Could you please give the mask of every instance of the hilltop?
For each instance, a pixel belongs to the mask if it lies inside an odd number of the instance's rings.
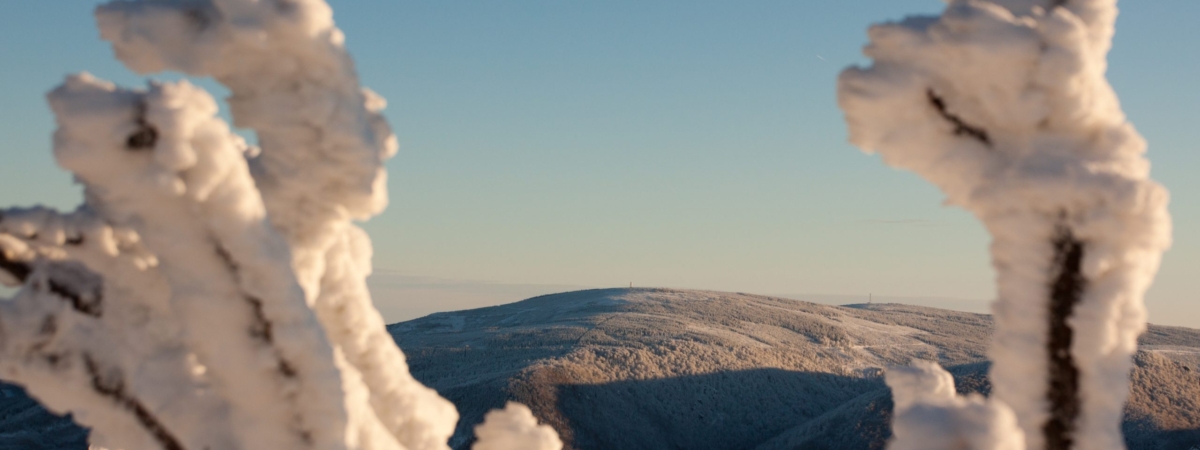
[[[988,393],[986,351],[993,321],[986,315],[894,304],[832,306],[748,294],[660,289],[605,289],[546,295],[507,305],[436,314],[388,327],[408,356],[415,376],[457,404],[463,417],[451,446],[462,450],[470,444],[471,430],[485,411],[510,399],[528,404],[539,418],[557,428],[570,449],[786,449],[809,448],[850,449],[881,448],[889,435],[890,395],[881,378],[883,369],[918,358],[936,360],[956,375],[960,391]],[[1185,328],[1154,326],[1143,336],[1125,428],[1131,449],[1183,448],[1200,442],[1200,380],[1195,370],[1200,362],[1200,331]]]
[[[747,449],[770,450],[813,449],[880,449],[890,434],[891,397],[881,378],[884,369],[917,358],[937,360],[954,374],[960,392],[988,393],[986,351],[993,321],[986,315],[899,304],[865,304],[833,306],[747,294],[663,289],[601,289],[548,295],[500,306],[435,314],[387,327],[407,355],[413,375],[455,403],[463,417],[450,444],[457,450],[469,449],[473,429],[486,411],[512,399],[529,405],[540,419],[556,428],[570,449]],[[1200,441],[1200,330],[1152,325],[1141,339],[1124,429],[1131,450],[1186,449]],[[18,388],[0,384],[0,450],[86,449],[86,432],[68,419],[47,413]]]

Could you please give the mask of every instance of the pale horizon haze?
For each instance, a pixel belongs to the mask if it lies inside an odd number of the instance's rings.
[[[773,295],[829,303],[896,301],[983,312],[995,293],[986,232],[968,212],[942,205],[942,194],[916,175],[891,169],[846,143],[846,128],[835,101],[835,77],[846,66],[866,63],[860,52],[869,24],[942,9],[940,0],[786,1],[586,1],[442,2],[330,0],[364,84],[390,100],[386,114],[402,145],[399,154],[389,162],[391,207],[365,226],[375,242],[373,298],[390,323],[436,312],[506,303],[541,294],[596,287],[668,287]],[[1196,0],[1123,1],[1108,75],[1130,120],[1148,140],[1154,178],[1170,189],[1175,241],[1147,298],[1151,323],[1200,328],[1200,176],[1200,35],[1192,25],[1200,10]],[[90,14],[96,0],[13,3],[0,18],[0,159],[0,206],[46,205],[70,210],[80,202],[80,190],[50,157],[53,120],[43,96],[69,73],[85,71],[127,86],[144,85],[145,79],[123,68],[99,38]],[[196,80],[219,98],[227,93],[209,80]]]

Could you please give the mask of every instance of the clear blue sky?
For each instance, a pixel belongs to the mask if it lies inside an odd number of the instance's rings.
[[[376,244],[376,264],[396,287],[408,280],[442,280],[444,285],[471,286],[472,304],[498,301],[487,292],[525,292],[512,286],[663,286],[777,294],[823,294],[940,297],[985,301],[994,295],[985,232],[968,213],[940,206],[942,195],[916,176],[890,169],[846,144],[845,128],[835,102],[834,77],[845,66],[865,61],[859,54],[869,23],[941,10],[938,0],[776,1],[425,1],[333,0],[332,4],[365,83],[391,100],[388,116],[401,141],[401,153],[390,162],[392,207],[367,226]],[[1200,327],[1200,176],[1200,49],[1200,36],[1193,27],[1200,5],[1196,0],[1124,1],[1109,74],[1131,119],[1150,142],[1155,177],[1171,189],[1176,241],[1149,296],[1152,322]],[[53,122],[42,96],[67,73],[82,70],[128,85],[142,82],[114,61],[91,21],[92,0],[13,3],[0,18],[0,204],[74,207],[80,190],[54,165],[49,152]],[[417,290],[379,289],[379,304],[419,304],[424,312],[464,305],[448,291],[433,295]]]

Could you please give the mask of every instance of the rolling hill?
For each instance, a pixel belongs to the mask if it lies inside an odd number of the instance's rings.
[[[759,449],[880,449],[888,439],[892,399],[882,380],[883,369],[918,358],[937,360],[955,375],[959,391],[988,393],[986,352],[992,323],[987,315],[895,304],[833,306],[747,294],[659,289],[605,289],[548,295],[500,306],[436,314],[389,326],[389,330],[408,356],[413,375],[457,404],[462,418],[450,445],[456,449],[469,449],[473,428],[487,411],[512,399],[529,405],[541,420],[555,426],[569,449]],[[1200,330],[1153,325],[1141,339],[1124,429],[1131,450],[1188,449],[1200,441]],[[86,432],[67,419],[49,414],[14,386],[0,385],[0,449],[86,449]]]
[[[831,306],[745,294],[657,289],[607,289],[548,295],[502,306],[436,314],[388,327],[408,356],[415,376],[457,404],[464,419],[451,443],[455,449],[469,448],[472,425],[479,423],[484,412],[510,399],[528,404],[539,418],[557,428],[570,449],[881,449],[889,434],[891,399],[881,377],[884,368],[919,358],[936,360],[956,375],[960,391],[988,393],[986,353],[992,322],[986,315],[893,304]],[[1136,358],[1133,395],[1127,409],[1125,430],[1131,449],[1185,449],[1200,442],[1200,330],[1152,325]]]

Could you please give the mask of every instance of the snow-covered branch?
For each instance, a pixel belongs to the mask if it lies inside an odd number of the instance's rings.
[[[174,70],[215,78],[230,88],[234,123],[255,130],[262,149],[249,146],[218,117],[215,100],[189,82],[153,83],[145,90],[122,89],[86,74],[72,76],[47,96],[57,119],[55,157],[84,186],[85,204],[69,215],[40,208],[0,211],[0,282],[24,287],[11,302],[0,303],[0,376],[21,384],[53,410],[69,413],[92,430],[92,444],[109,448],[218,449],[280,448],[444,450],[458,416],[452,404],[415,380],[371,301],[364,279],[370,274],[371,245],[365,233],[351,222],[379,213],[387,203],[383,162],[396,151],[396,141],[381,114],[383,99],[360,86],[328,5],[320,0],[116,1],[96,9],[101,32],[128,66],[142,72]],[[531,438],[558,442],[549,427],[488,427],[479,445],[519,445]]]
[[[0,377],[20,383],[52,410],[73,413],[76,420],[93,428],[92,441],[118,448],[183,448],[184,442],[230,449],[228,424],[219,419],[228,409],[197,371],[198,364],[185,350],[165,300],[166,284],[152,269],[158,261],[141,247],[135,232],[108,226],[86,209],[65,215],[41,208],[25,210],[7,210],[0,213],[0,273],[6,284],[25,286],[12,301],[0,302]]]
[[[891,450],[1020,450],[1025,448],[1023,433],[1017,426],[1016,418],[1010,408],[1001,402],[985,399],[977,394],[957,396],[952,375],[935,363],[927,361],[914,361],[911,366],[888,369],[885,379],[893,394],[894,403],[893,438],[887,447]]]
[[[490,411],[485,416],[484,422],[475,428],[478,441],[472,445],[472,450],[562,450],[563,444],[555,431],[549,425],[539,424],[528,407],[514,402],[508,402],[504,409]]]
[[[320,330],[289,267],[290,258],[286,244],[271,227],[244,158],[245,145],[216,116],[216,104],[206,93],[187,83],[153,85],[147,92],[124,91],[84,75],[72,77],[49,97],[57,117],[56,156],[61,166],[73,171],[84,184],[89,204],[111,221],[136,227],[142,242],[152,250],[160,262],[158,268],[171,287],[169,300],[183,329],[185,339],[205,367],[207,375],[230,403],[235,424],[263,423],[257,430],[244,433],[255,445],[300,447],[309,444],[325,447],[344,440],[339,431],[327,435],[320,423],[345,421],[340,382],[332,351]]]
[[[273,224],[292,246],[293,267],[330,339],[350,365],[343,370],[357,370],[380,419],[403,444],[414,449],[443,449],[457,418],[453,406],[411,378],[402,354],[394,345],[370,299],[364,280],[371,270],[369,238],[349,221],[368,218],[382,210],[387,201],[383,161],[397,151],[396,139],[379,113],[386,104],[381,97],[361,88],[327,5],[320,1],[267,2],[215,1],[186,3],[113,2],[96,11],[103,38],[112,42],[119,58],[138,71],[178,70],[216,78],[231,90],[230,104],[236,125],[255,129],[263,152],[253,160],[254,174]]]
[[[839,100],[850,128],[851,141],[867,151],[880,153],[888,164],[914,171],[943,189],[950,203],[966,208],[979,217],[993,236],[992,253],[1000,293],[994,306],[997,328],[992,354],[994,397],[1014,409],[1030,449],[1122,449],[1119,425],[1135,340],[1145,326],[1143,296],[1171,239],[1166,190],[1150,180],[1143,139],[1126,120],[1104,74],[1117,11],[1115,0],[954,0],[940,17],[915,17],[872,27],[865,53],[875,61],[871,67],[845,70],[839,81]]]

